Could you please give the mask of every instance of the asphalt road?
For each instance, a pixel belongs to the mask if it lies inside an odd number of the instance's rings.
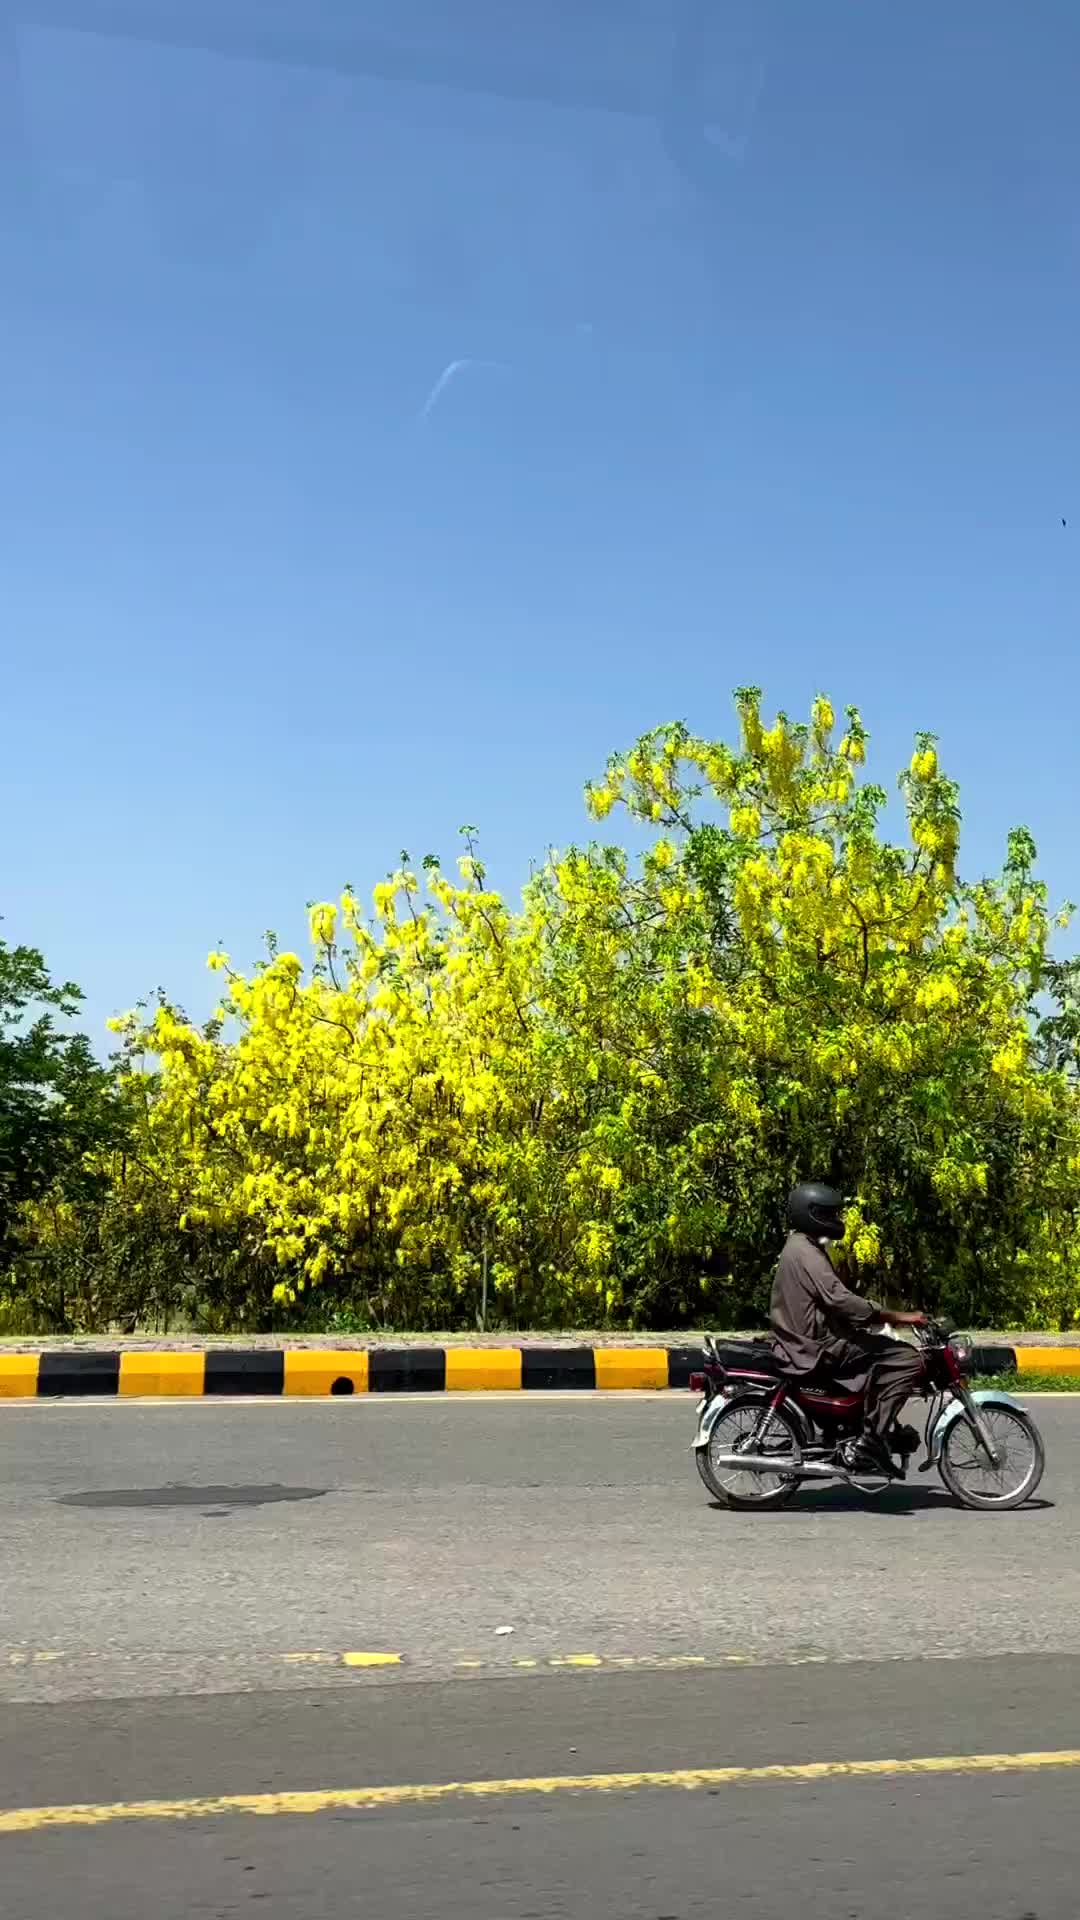
[[[429,1909],[449,1920],[714,1915],[774,1916],[795,1903],[812,1920],[1073,1918],[1071,1811],[1080,1781],[1080,1546],[1076,1530],[1080,1400],[1038,1401],[1049,1457],[1044,1504],[1014,1515],[959,1514],[935,1481],[889,1492],[872,1505],[823,1489],[776,1516],[729,1515],[708,1505],[688,1454],[691,1398],[517,1398],[170,1406],[44,1404],[0,1408],[0,1809],[0,1882],[4,1912],[30,1920],[79,1912],[88,1920],[235,1914],[401,1920]],[[910,1772],[885,1764],[865,1778],[762,1778],[754,1768],[1035,1752],[1071,1753],[1069,1766]],[[753,1776],[656,1787],[644,1774],[733,1767]],[[457,1792],[432,1804],[409,1789],[441,1782],[497,1782],[483,1798]],[[90,1802],[92,1824],[48,1825],[32,1810]],[[175,1801],[151,1818],[118,1817],[115,1803]],[[219,1795],[258,1796],[250,1812],[207,1805]],[[349,1803],[370,1788],[407,1789],[374,1806]]]

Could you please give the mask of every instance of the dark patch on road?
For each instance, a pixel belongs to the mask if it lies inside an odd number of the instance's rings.
[[[177,1484],[156,1488],[114,1489],[93,1490],[61,1496],[57,1503],[82,1508],[143,1508],[188,1506],[229,1510],[238,1507],[323,1498],[329,1490],[286,1486],[277,1483],[252,1486],[194,1486]]]

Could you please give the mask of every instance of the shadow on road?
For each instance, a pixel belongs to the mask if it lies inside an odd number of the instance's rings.
[[[1002,1517],[992,1509],[980,1510],[961,1507],[945,1489],[936,1486],[893,1485],[874,1496],[843,1485],[803,1488],[789,1505],[774,1509],[764,1508],[760,1511],[792,1517],[800,1512],[884,1514],[892,1518],[929,1511],[939,1511],[973,1519]],[[1016,1513],[1052,1512],[1055,1503],[1037,1496],[1017,1509],[1007,1510]],[[730,1511],[723,1503],[714,1500],[708,1503],[713,1511],[724,1514]]]
[[[196,1486],[176,1484],[157,1488],[107,1489],[82,1492],[59,1496],[58,1505],[88,1508],[144,1508],[205,1507],[223,1508],[248,1507],[283,1501],[288,1502],[323,1498],[328,1490],[323,1488],[288,1487],[277,1483],[252,1486]]]

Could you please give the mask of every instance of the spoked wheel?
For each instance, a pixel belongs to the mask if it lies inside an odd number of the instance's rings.
[[[1033,1496],[1042,1478],[1045,1462],[1043,1442],[1035,1424],[1023,1410],[999,1405],[983,1405],[979,1410],[1000,1460],[996,1468],[988,1458],[969,1420],[958,1418],[948,1429],[944,1437],[940,1466],[941,1477],[951,1494],[964,1506],[979,1509],[1008,1509],[1018,1507]]]
[[[707,1447],[697,1454],[702,1479],[716,1499],[732,1509],[756,1509],[782,1506],[797,1492],[798,1479],[780,1465],[783,1460],[796,1461],[800,1456],[799,1429],[785,1408],[770,1411],[760,1398],[731,1400],[713,1422]],[[776,1454],[778,1463],[776,1471],[750,1471],[716,1464],[717,1457],[742,1450],[759,1454]],[[753,1436],[764,1413],[765,1423],[756,1440]]]

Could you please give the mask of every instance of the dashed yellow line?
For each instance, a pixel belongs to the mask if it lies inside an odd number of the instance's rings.
[[[740,1652],[708,1654],[620,1654],[589,1652],[573,1652],[542,1655],[493,1657],[479,1655],[459,1656],[447,1663],[451,1672],[474,1673],[606,1671],[679,1671],[691,1669],[777,1664],[761,1656]],[[346,1650],[309,1649],[265,1653],[262,1658],[273,1664],[345,1668],[355,1670],[383,1670],[430,1664],[426,1656],[387,1650]],[[0,1667],[21,1668],[66,1662],[75,1666],[102,1659],[101,1650],[37,1649],[23,1646],[0,1648]],[[780,1664],[803,1664],[824,1661],[827,1656],[816,1651],[786,1656]],[[214,1657],[227,1661],[229,1655],[220,1653]]]
[[[473,1672],[596,1670],[624,1671],[633,1669],[668,1670],[747,1664],[751,1656],[739,1653],[716,1655],[623,1655],[575,1652],[542,1656],[516,1656],[500,1659],[471,1656],[457,1658],[451,1663],[454,1671]],[[273,1657],[289,1665],[340,1666],[357,1669],[399,1667],[409,1664],[410,1656],[386,1651],[360,1652],[317,1650],[285,1652]]]
[[[675,1671],[687,1669],[748,1664],[753,1656],[737,1653],[720,1654],[713,1656],[698,1654],[689,1655],[653,1654],[631,1655],[586,1653],[579,1652],[538,1657],[515,1656],[509,1660],[509,1667],[516,1671],[552,1671],[599,1670],[619,1672],[637,1669],[653,1671]],[[456,1670],[506,1671],[507,1662],[471,1657],[455,1660],[454,1665]]]
[[[674,1770],[544,1776],[353,1788],[19,1808],[0,1813],[0,1834],[26,1833],[55,1828],[97,1827],[128,1822],[178,1822],[236,1816],[278,1817],[444,1803],[448,1801],[595,1793],[604,1794],[662,1790],[701,1791],[751,1784],[814,1783],[843,1779],[1022,1773],[1080,1768],[1079,1750],[957,1755]]]

